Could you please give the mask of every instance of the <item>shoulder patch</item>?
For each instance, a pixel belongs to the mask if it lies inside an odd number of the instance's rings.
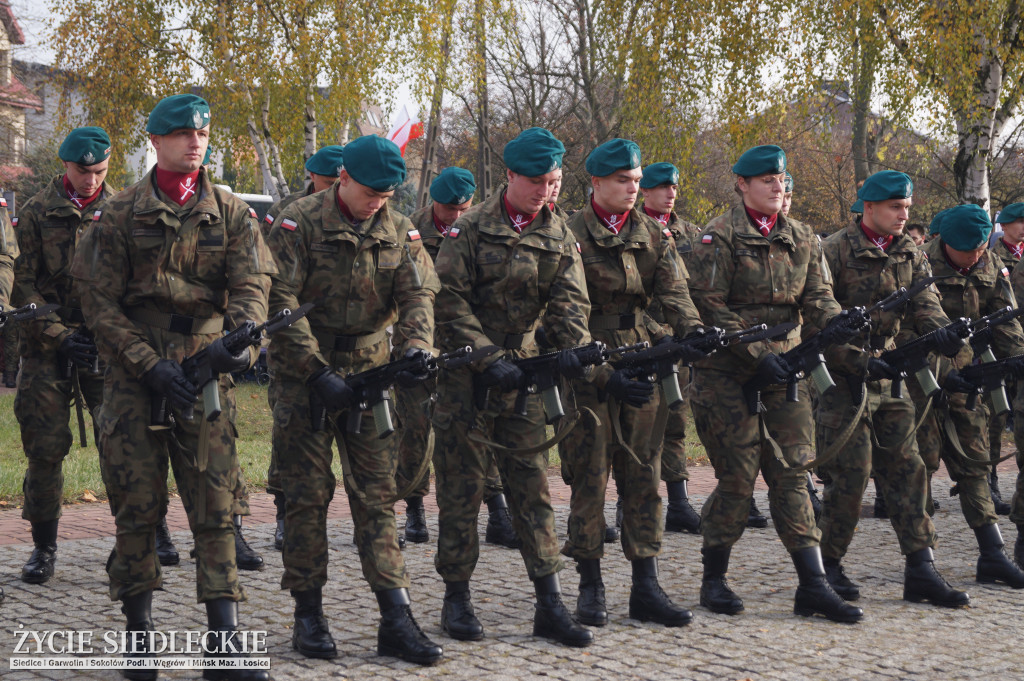
[[[273,224],[275,218],[270,214],[269,213],[265,216],[264,220],[269,224]]]
[[[281,227],[289,231],[295,231],[297,227],[297,223],[290,219],[284,219],[281,224]]]
[[[12,226],[16,227],[18,223],[19,218],[18,217],[14,217],[11,219],[12,225]]]
[[[1008,278],[1010,275],[1009,269],[1005,266],[1001,268],[1000,273],[1003,277]]]
[[[250,206],[248,209],[249,211],[250,216],[255,219],[257,218],[257,214],[255,210],[255,209]]]
[[[102,210],[96,210],[93,215],[93,220],[95,221],[99,220],[102,214]]]
[[[461,232],[461,229],[457,227],[452,227],[449,231],[448,238],[458,238]]]
[[[670,231],[667,227],[662,229],[663,233],[666,238],[673,238],[673,234],[671,230]]]
[[[0,206],[4,207],[5,209],[8,205],[6,199],[1,196],[0,197]]]
[[[410,241],[420,240],[421,236],[419,231],[415,229],[408,231],[408,237]]]
[[[702,235],[701,242],[703,244],[709,244],[713,242],[713,236],[709,233]]]
[[[577,241],[576,243],[575,241],[575,247],[577,251],[577,252],[581,254],[582,252],[581,244]]]

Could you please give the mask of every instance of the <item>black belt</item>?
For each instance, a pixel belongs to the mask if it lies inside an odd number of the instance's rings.
[[[314,330],[314,334],[318,341],[321,351],[329,348],[337,352],[349,352],[370,347],[386,339],[386,330],[364,335],[340,335],[327,332],[319,332]]]
[[[511,350],[516,350],[520,349],[526,344],[533,340],[535,334],[534,329],[522,334],[505,334],[495,330],[486,327],[482,327],[483,331],[494,344],[504,349]]]
[[[641,325],[642,317],[641,313],[633,313],[622,315],[592,315],[588,320],[588,326],[591,331],[600,330],[626,330],[633,329]]]
[[[190,335],[203,335],[223,332],[225,325],[225,321],[223,316],[211,318],[200,318],[184,315],[163,313],[158,311],[140,308],[125,310],[126,316],[133,321],[141,323],[175,333]]]
[[[81,324],[85,322],[84,315],[80,308],[72,308],[64,306],[60,306],[57,311],[59,316],[65,323],[74,324]]]

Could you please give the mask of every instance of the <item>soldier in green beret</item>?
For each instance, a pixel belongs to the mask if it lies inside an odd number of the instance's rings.
[[[974,411],[968,410],[957,370],[978,360],[969,344],[949,360],[939,358],[939,376],[945,395],[938,408],[933,407],[922,426],[939,443],[937,448],[955,486],[965,520],[975,533],[980,552],[975,577],[981,583],[1002,582],[1014,588],[1024,588],[1024,571],[1006,556],[988,481],[990,467],[987,437],[989,413],[988,401],[980,402]],[[926,244],[921,251],[928,257],[934,275],[940,278],[936,283],[944,312],[951,319],[962,317],[975,319],[1016,304],[1008,270],[999,267],[988,248],[992,224],[987,212],[974,204],[947,209],[936,216],[932,226],[939,236]],[[1014,321],[993,328],[993,352],[998,358],[1024,354],[1024,335],[1018,322]]]
[[[792,205],[794,186],[794,180],[791,174],[787,171],[785,175],[783,203],[781,211],[780,211],[783,215],[788,217]]]
[[[653,439],[660,397],[646,381],[632,381],[624,370],[605,365],[595,368],[587,380],[575,386],[576,408],[593,410],[598,419],[584,419],[559,445],[559,453],[571,470],[572,498],[568,522],[570,554],[576,561],[580,579],[576,616],[584,624],[603,627],[608,620],[601,569],[604,534],[603,512],[609,469],[613,470],[622,503],[622,548],[632,567],[632,586],[629,602],[629,618],[681,627],[692,620],[692,612],[673,603],[659,585],[657,559],[661,547],[660,442]],[[668,329],[682,337],[701,331],[702,324],[686,288],[687,273],[669,229],[634,208],[642,175],[640,148],[630,140],[614,139],[595,148],[585,162],[591,176],[593,192],[587,206],[569,219],[568,226],[580,246],[591,306],[588,322],[592,337],[611,347],[658,341],[669,333],[647,315],[648,304],[655,300]]]
[[[409,579],[400,549],[394,511],[397,436],[377,437],[371,412],[349,414],[362,422],[358,433],[333,427],[343,412],[360,409],[344,377],[389,362],[388,326],[393,324],[396,357],[427,359],[433,348],[433,301],[439,285],[421,236],[408,219],[390,208],[388,201],[406,177],[406,165],[394,142],[369,134],[347,144],[338,179],[328,190],[297,200],[278,215],[267,239],[280,267],[270,291],[270,314],[311,302],[317,303],[307,316],[274,336],[268,364],[274,375],[270,398],[274,408],[273,448],[278,454],[279,475],[286,501],[282,588],[289,589],[295,601],[292,647],[308,658],[334,658],[338,652],[322,610],[322,590],[327,580],[328,548],[326,513],[337,483],[330,469],[335,439],[350,473],[344,477],[363,573],[376,597],[381,613],[376,653],[426,665],[439,662],[443,651],[418,628],[410,610]],[[398,379],[400,388],[412,388],[430,376],[405,371]],[[322,428],[314,404],[320,403],[328,415]]]
[[[117,529],[115,546],[107,565],[111,599],[120,600],[136,651],[128,655],[152,657],[148,637],[133,635],[154,629],[151,610],[153,591],[163,586],[154,546],[155,528],[166,505],[168,465],[172,466],[194,538],[198,601],[205,604],[210,632],[204,639],[207,657],[244,657],[233,643],[238,629],[238,602],[245,599],[236,571],[233,515],[237,507],[241,473],[234,445],[234,426],[226,415],[209,421],[196,401],[200,388],[189,381],[179,362],[205,349],[213,372],[220,376],[218,390],[225,415],[234,412],[232,372],[247,370],[257,359],[255,347],[234,354],[222,344],[223,330],[266,318],[269,275],[277,270],[262,238],[254,212],[240,199],[212,185],[202,163],[209,138],[210,108],[203,98],[186,94],[164,98],[152,110],[146,128],[157,157],[157,165],[139,182],[110,198],[78,240],[71,272],[80,288],[82,312],[107,366],[104,378],[103,405],[98,415],[103,474]],[[241,668],[205,669],[206,679],[258,680],[270,678],[266,671]],[[154,428],[152,401],[165,399],[171,420]],[[124,671],[128,679],[156,679],[157,669]]]
[[[440,625],[447,634],[459,640],[479,640],[485,634],[471,604],[469,584],[480,553],[476,522],[484,492],[490,449],[496,453],[516,532],[523,542],[521,552],[537,594],[533,634],[574,646],[590,645],[594,634],[573,620],[561,599],[558,572],[562,567],[547,481],[545,417],[539,394],[526,396],[526,417],[515,413],[516,392],[523,373],[511,360],[538,354],[535,330],[542,323],[549,342],[556,348],[569,348],[591,341],[586,321],[590,308],[577,241],[561,219],[551,213],[548,202],[560,175],[564,146],[547,129],[529,128],[507,144],[503,153],[509,185],[462,216],[452,227],[437,256],[437,271],[443,286],[436,303],[437,345],[446,352],[466,345],[482,353],[470,366],[438,375],[438,398],[432,417],[437,440],[433,457],[439,512],[439,538],[435,564],[446,585]],[[572,353],[562,353],[559,364],[561,376],[583,376],[583,368]],[[484,407],[478,410],[473,398],[474,377],[494,387]]]
[[[911,399],[891,397],[891,380],[899,374],[880,357],[883,352],[896,347],[895,339],[904,325],[921,334],[934,331],[953,354],[964,342],[943,327],[950,323],[933,289],[927,288],[916,296],[912,305],[873,312],[871,328],[849,343],[830,347],[824,355],[839,388],[818,396],[816,417],[818,453],[839,447],[837,456],[820,467],[827,481],[824,512],[818,522],[822,535],[821,546],[827,578],[836,592],[846,600],[856,600],[860,594],[858,585],[847,577],[841,563],[853,539],[859,518],[862,497],[872,471],[906,561],[903,599],[949,607],[969,605],[968,594],[951,588],[934,567],[935,529],[925,507],[928,500],[927,472],[914,440],[908,437],[918,418]],[[867,178],[857,195],[864,203],[864,214],[822,242],[825,260],[834,277],[833,291],[841,305],[866,307],[902,288],[909,289],[932,274],[927,260],[903,232],[911,207],[913,186],[909,176],[897,171],[881,171]],[[836,444],[853,418],[858,419],[843,444]]]
[[[21,325],[19,354],[22,358],[22,376],[14,407],[21,430],[23,447],[28,461],[23,484],[25,499],[22,516],[31,523],[34,549],[22,572],[22,581],[42,585],[53,576],[63,489],[62,464],[74,441],[69,422],[72,401],[82,399],[93,417],[97,416],[102,396],[103,382],[92,332],[85,326],[78,288],[69,273],[76,242],[113,192],[105,182],[112,144],[104,129],[86,126],[70,132],[57,151],[66,171],[52,180],[45,189],[25,202],[15,223],[16,241],[5,237],[2,251],[5,257],[11,254],[7,241],[21,246],[21,254],[15,262],[15,284],[10,296],[14,305],[57,303],[61,308],[46,317]],[[5,208],[2,217],[5,231],[7,221]]]
[[[746,527],[755,481],[759,471],[768,484],[770,508],[776,529],[800,576],[793,610],[800,615],[821,614],[834,621],[857,622],[863,611],[844,602],[826,582],[812,508],[807,492],[804,474],[795,470],[814,456],[812,417],[807,385],[799,383],[799,402],[787,401],[785,384],[791,372],[778,355],[800,343],[799,327],[782,339],[731,346],[698,363],[691,402],[696,429],[715,469],[718,484],[702,508],[703,574],[700,603],[715,612],[735,615],[743,610],[743,603],[729,587],[725,577],[732,548]],[[769,325],[791,322],[806,324],[811,330],[824,328],[841,310],[832,293],[828,268],[823,263],[817,239],[809,227],[781,215],[786,167],[785,152],[775,145],[765,145],[747,150],[732,168],[742,203],[710,222],[696,240],[690,261],[689,289],[703,321],[731,332],[762,323]],[[760,395],[766,411],[751,416],[742,386],[755,376],[770,385]]]
[[[1015,444],[1017,448],[1016,460],[1019,470],[1016,480],[1015,490],[1010,505],[1010,519],[1017,527],[1018,533],[1015,545],[1014,557],[1018,565],[1024,565],[1024,381],[1017,381],[1016,393],[1013,402],[1013,431]],[[1019,254],[1024,241],[1024,203],[1015,203],[1007,206],[1000,212],[997,218],[1004,232],[1004,239],[1017,244],[1013,251],[1014,256]],[[1024,268],[1020,264],[1022,260],[1018,258],[1016,264],[1009,260],[1003,264],[1011,269],[1010,279],[1016,300],[1020,301],[1024,296]]]

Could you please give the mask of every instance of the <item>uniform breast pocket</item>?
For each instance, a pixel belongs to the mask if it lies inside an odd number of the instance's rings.
[[[911,287],[913,276],[913,264],[909,259],[897,263],[894,268],[895,270],[897,286],[902,287]]]
[[[42,226],[40,234],[42,258],[48,273],[54,274],[70,266],[71,250],[71,245],[74,238],[74,231],[68,226],[62,224],[58,226]]]
[[[556,278],[561,258],[560,253],[543,253],[540,257],[538,263],[538,282],[539,292],[542,297],[546,298],[551,286]]]
[[[492,285],[499,284],[505,280],[508,266],[507,261],[509,254],[508,250],[504,245],[484,243],[479,244],[476,256],[477,278],[478,285]]]
[[[398,248],[380,248],[377,257],[377,265],[372,282],[373,288],[372,294],[379,300],[391,301],[396,276],[403,259],[404,249]],[[363,266],[359,266],[353,269],[354,274]],[[368,298],[372,292],[366,291]]]
[[[201,228],[197,237],[195,255],[195,271],[198,276],[204,279],[220,279],[225,276],[226,268],[226,242],[224,230],[215,228]]]
[[[748,290],[755,291],[764,286],[766,281],[770,281],[766,263],[767,254],[762,258],[762,249],[749,249],[737,248],[734,252],[734,264],[733,289],[737,286],[748,287]]]

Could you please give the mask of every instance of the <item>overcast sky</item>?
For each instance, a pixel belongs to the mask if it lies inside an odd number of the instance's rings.
[[[51,14],[48,8],[49,0],[9,0],[15,16],[25,35],[26,44],[15,48],[15,59],[49,64],[53,64],[53,52],[42,44],[52,24],[50,19]]]

